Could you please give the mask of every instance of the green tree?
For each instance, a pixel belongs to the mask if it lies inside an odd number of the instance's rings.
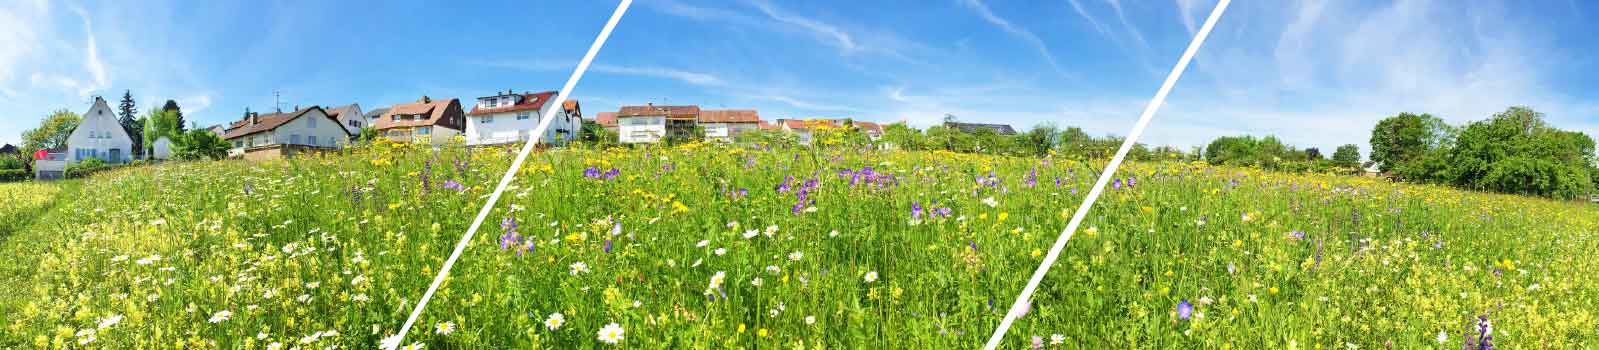
[[[1345,144],[1336,149],[1331,159],[1335,166],[1350,168],[1360,166],[1361,156],[1358,146],[1354,144]]]
[[[176,131],[180,133],[186,131],[186,122],[179,106],[174,100],[168,99],[161,110],[172,113],[177,125]]]
[[[66,147],[68,139],[73,130],[81,123],[82,118],[76,113],[64,109],[54,112],[41,121],[39,127],[25,131],[22,135],[22,150],[27,154],[31,154],[41,149],[54,149]]]
[[[205,129],[192,129],[182,134],[182,136],[174,142],[174,158],[184,160],[194,160],[209,159],[214,160],[226,158],[230,145],[220,137]]]
[[[1547,125],[1543,115],[1529,108],[1517,106],[1497,114],[1486,120],[1474,122],[1463,128],[1447,155],[1447,171],[1441,171],[1440,181],[1466,188],[1567,199],[1579,197],[1593,191],[1594,185],[1591,172],[1595,149],[1595,141],[1584,133],[1560,130]]]
[[[1020,136],[1020,146],[1024,148],[1027,153],[1037,156],[1046,156],[1054,147],[1059,134],[1058,128],[1054,124],[1045,123],[1034,126],[1030,131]]]
[[[903,150],[923,150],[927,147],[925,138],[921,132],[903,123],[893,123],[885,126],[882,141],[892,147],[896,147]]]
[[[119,123],[130,137],[134,149],[139,150],[143,149],[143,143],[142,132],[143,128],[142,121],[136,113],[135,104],[134,100],[131,95],[131,90],[125,90],[125,93],[120,102],[118,108]]]
[[[153,156],[153,144],[164,136],[176,143],[182,134],[182,128],[180,121],[175,113],[162,109],[152,109],[145,114],[142,118],[145,127],[143,131],[143,139],[150,141],[145,144],[144,153],[147,157]]]
[[[1373,129],[1370,141],[1371,150],[1370,159],[1378,163],[1381,171],[1387,172],[1406,165],[1423,157],[1430,151],[1447,146],[1451,131],[1447,125],[1440,119],[1427,114],[1400,113],[1394,116],[1383,119]]]
[[[1313,161],[1323,160],[1325,158],[1319,149],[1320,148],[1312,147],[1304,150],[1306,160]]]

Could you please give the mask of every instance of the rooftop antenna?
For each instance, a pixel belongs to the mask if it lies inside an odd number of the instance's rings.
[[[282,113],[282,104],[280,98],[280,91],[276,90],[273,91],[274,97],[274,107],[278,113]]]

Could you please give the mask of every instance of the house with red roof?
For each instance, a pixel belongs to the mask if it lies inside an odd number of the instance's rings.
[[[703,110],[698,118],[699,125],[703,130],[706,141],[721,141],[728,142],[741,133],[751,130],[759,129],[762,122],[756,110]]]
[[[619,130],[619,126],[617,116],[617,112],[598,112],[595,117],[595,122],[607,131],[613,134],[617,133]]]
[[[372,127],[392,141],[401,142],[429,143],[435,145],[442,145],[454,137],[461,134],[464,129],[465,117],[458,99],[436,100],[423,95],[418,101],[411,103],[397,104],[388,109],[382,116],[372,123]]]
[[[617,113],[619,142],[626,144],[637,143],[656,143],[671,137],[688,137],[696,125],[701,112],[699,106],[657,106],[651,103],[644,106],[623,106]]]
[[[241,120],[229,123],[222,138],[230,144],[229,157],[256,160],[272,159],[292,157],[304,153],[319,152],[341,148],[349,142],[349,133],[343,122],[320,107],[313,106],[289,112],[282,112],[263,115],[248,111]]]
[[[510,90],[491,96],[480,97],[470,111],[466,113],[465,137],[467,145],[486,145],[525,142],[531,140],[541,118],[555,108],[559,108],[550,115],[551,121],[543,133],[538,136],[541,144],[560,145],[579,137],[582,120],[581,109],[578,100],[568,99],[558,106],[553,102],[559,93],[553,91],[516,93]]]

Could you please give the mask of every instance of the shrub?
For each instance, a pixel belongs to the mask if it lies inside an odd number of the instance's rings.
[[[23,169],[0,169],[0,182],[7,182],[24,181],[30,178],[29,173]]]
[[[100,172],[116,168],[118,166],[110,165],[98,159],[91,158],[68,166],[64,170],[66,178],[82,178]]]

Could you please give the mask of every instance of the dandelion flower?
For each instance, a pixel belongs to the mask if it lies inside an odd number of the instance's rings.
[[[552,331],[556,330],[562,326],[565,322],[563,314],[558,312],[550,315],[544,322],[545,326]]]
[[[603,327],[598,333],[598,340],[608,344],[616,344],[622,340],[625,331],[621,326],[616,323],[612,322]]]

